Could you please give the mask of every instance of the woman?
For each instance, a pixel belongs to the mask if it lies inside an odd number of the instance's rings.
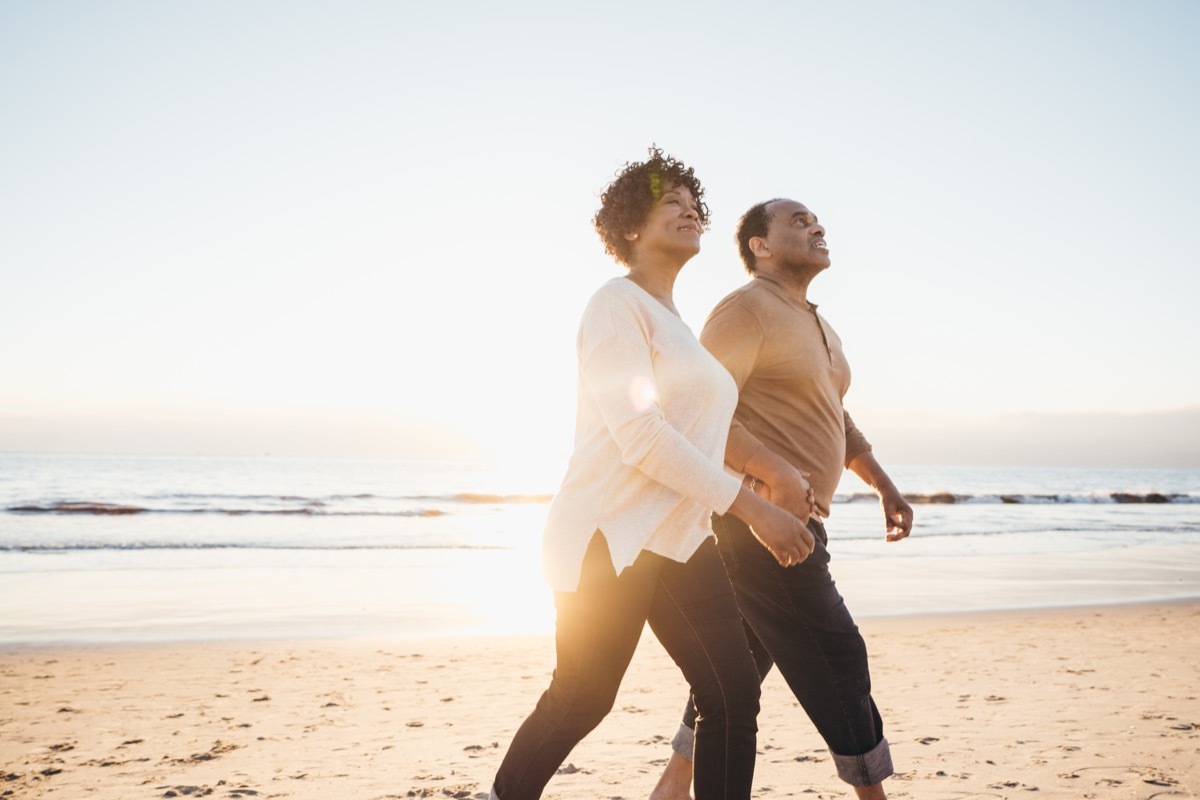
[[[627,165],[605,191],[594,223],[608,253],[629,270],[601,287],[587,305],[578,333],[579,391],[574,454],[547,517],[543,566],[555,592],[557,664],[549,687],[518,731],[493,781],[492,797],[507,800],[536,799],[573,747],[607,715],[646,622],[686,676],[699,711],[695,742],[696,799],[749,798],[755,754],[758,678],[726,574],[712,538],[710,513],[731,511],[743,517],[784,565],[801,562],[813,548],[812,536],[798,519],[756,495],[723,469],[724,450],[737,395],[731,376],[704,349],[678,315],[671,292],[679,271],[696,253],[709,213],[692,169],[652,147],[648,161]]]

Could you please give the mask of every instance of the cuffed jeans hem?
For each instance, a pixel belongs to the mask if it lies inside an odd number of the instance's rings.
[[[852,786],[864,787],[878,784],[894,773],[888,741],[884,737],[872,750],[860,755],[841,755],[831,752],[839,778]]]
[[[493,784],[490,790],[490,795],[489,800],[500,800],[495,788]]]
[[[672,750],[682,756],[689,760],[693,760],[694,749],[695,745],[695,730],[683,724],[681,724],[671,743]]]

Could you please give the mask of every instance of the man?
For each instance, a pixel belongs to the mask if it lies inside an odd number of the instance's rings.
[[[807,297],[809,283],[831,264],[824,231],[816,216],[798,201],[779,199],[755,205],[740,219],[737,236],[740,254],[752,280],[719,303],[705,324],[700,340],[731,372],[740,390],[739,401],[725,456],[729,466],[746,474],[749,486],[806,520],[817,542],[812,554],[797,566],[781,567],[740,520],[730,514],[713,519],[719,547],[735,590],[761,676],[775,664],[829,747],[839,776],[853,787],[860,800],[886,798],[881,782],[894,772],[879,713],[871,696],[866,646],[830,575],[826,533],[819,518],[826,517],[844,465],[878,493],[886,520],[886,540],[897,541],[909,535],[913,511],[871,453],[872,448],[841,405],[851,377],[839,338]],[[688,795],[694,710],[691,704],[672,746],[674,752],[652,796],[653,800],[680,800]]]

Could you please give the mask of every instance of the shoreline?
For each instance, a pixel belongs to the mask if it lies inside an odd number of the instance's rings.
[[[483,634],[452,637],[143,643],[0,648],[0,797],[108,799],[179,796],[315,798],[484,798],[508,740],[545,686],[554,660],[550,634]],[[1027,797],[1058,798],[1196,798],[1200,783],[1200,599],[1051,609],[956,612],[859,619],[871,653],[873,685],[898,772],[886,785],[891,798],[942,800]],[[573,751],[545,798],[646,798],[665,760],[686,692],[683,680],[653,636],[645,635],[608,719]],[[755,797],[847,798],[822,744],[777,673],[765,681]]]
[[[69,640],[38,642],[0,642],[0,657],[40,652],[50,654],[75,651],[134,650],[159,648],[283,646],[294,647],[360,647],[370,645],[387,646],[437,647],[453,641],[466,640],[497,643],[516,640],[552,640],[553,631],[524,631],[500,632],[447,630],[438,634],[426,631],[406,633],[353,633],[304,636],[265,633],[241,636],[195,636],[187,638],[79,641]],[[1008,618],[1068,613],[1137,611],[1145,609],[1200,606],[1200,594],[1185,596],[1046,606],[952,610],[921,610],[880,613],[855,614],[855,619],[861,626],[868,623],[872,627],[886,627],[890,624],[904,625],[908,622],[938,622],[951,623],[958,619],[976,619],[1002,622]],[[647,627],[645,636],[653,636]]]
[[[10,612],[0,619],[0,648],[91,643],[393,638],[413,639],[501,634],[544,634],[553,630],[553,596],[542,578],[538,550],[529,547],[506,550],[342,552],[314,554],[249,550],[235,555],[200,551],[170,568],[136,561],[83,561],[74,569],[19,566],[15,557],[0,578],[0,607]],[[873,557],[834,551],[831,569],[855,619],[969,611],[975,612],[1104,606],[1200,598],[1200,543],[1138,543],[1085,551],[1017,553],[942,554],[936,542],[915,539],[892,545],[871,542]]]

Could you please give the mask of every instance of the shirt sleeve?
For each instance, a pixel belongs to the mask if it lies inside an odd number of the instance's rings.
[[[629,305],[610,298],[598,299],[585,312],[579,335],[579,355],[583,381],[592,396],[625,464],[636,468],[653,480],[721,514],[728,510],[741,488],[740,482],[704,454],[668,422],[658,401],[648,323]]]
[[[864,453],[872,450],[872,446],[855,424],[849,414],[843,409],[846,441],[846,455],[844,463],[847,467],[855,458]]]
[[[766,337],[756,316],[738,302],[727,299],[716,306],[709,316],[701,333],[700,341],[734,378],[739,394],[755,368]],[[764,444],[736,420],[732,423],[726,449],[725,462],[734,470],[744,473],[746,463]]]

